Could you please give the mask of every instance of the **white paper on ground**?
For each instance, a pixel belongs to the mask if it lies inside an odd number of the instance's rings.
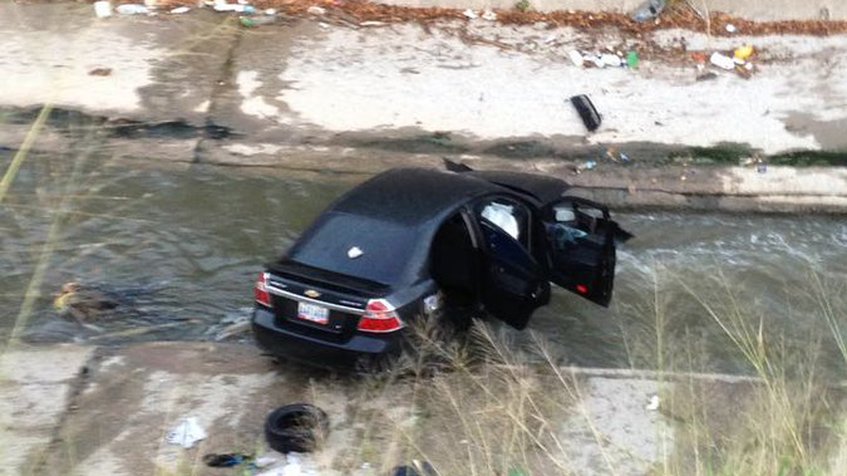
[[[197,421],[196,417],[183,418],[175,428],[168,433],[166,438],[169,443],[173,444],[177,444],[185,448],[190,448],[198,441],[205,439],[207,435],[206,431],[201,427]]]

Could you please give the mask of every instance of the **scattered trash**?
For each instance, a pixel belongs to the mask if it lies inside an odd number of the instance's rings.
[[[253,16],[242,16],[239,20],[243,27],[252,28],[259,26],[272,24],[277,21],[277,17],[274,15],[268,15],[259,17]]]
[[[267,417],[265,427],[265,436],[269,446],[273,449],[282,453],[297,452],[311,452],[325,439],[329,431],[329,420],[325,412],[319,408],[309,404],[291,404],[276,409]]]
[[[575,66],[579,67],[583,67],[584,63],[584,58],[580,52],[576,50],[572,50],[568,52],[569,58]]]
[[[190,11],[189,7],[182,6],[184,7],[178,7],[171,10],[170,11],[171,14],[182,14],[186,13]]]
[[[137,4],[123,4],[116,7],[116,12],[122,15],[130,15],[147,14],[151,11],[145,5]]]
[[[578,175],[587,170],[592,170],[597,167],[597,162],[594,160],[588,160],[574,167],[573,172],[574,174]]]
[[[198,441],[205,439],[207,435],[206,431],[201,427],[197,421],[196,417],[189,417],[183,419],[176,427],[167,434],[166,441],[172,444],[177,444],[187,449],[192,447]]]
[[[660,399],[658,395],[655,394],[651,396],[651,397],[648,404],[645,407],[646,410],[654,411],[658,410],[660,402]]]
[[[92,70],[87,73],[92,76],[99,76],[103,77],[111,75],[113,69],[109,68],[96,68]]]
[[[703,64],[703,65],[708,61],[708,57],[706,53],[697,51],[699,52],[692,52],[691,55],[692,60],[699,65],[699,64]]]
[[[497,15],[494,11],[490,10],[485,10],[481,16],[482,19],[488,21],[496,21],[497,19]]]
[[[666,5],[666,0],[647,0],[646,2],[636,9],[630,17],[637,22],[642,23],[657,18],[663,11]]]
[[[252,14],[256,12],[255,7],[250,5],[238,4],[220,3],[216,3],[213,8],[215,11],[222,12],[234,12],[239,13]]]
[[[307,13],[311,15],[321,16],[326,14],[326,9],[322,7],[318,6],[312,6],[307,9]]]
[[[469,19],[474,19],[478,18],[478,16],[476,12],[475,12],[471,9],[466,9],[463,13],[464,16]]]
[[[108,17],[112,15],[112,7],[110,1],[104,0],[94,2],[94,7],[95,15],[99,18],[103,18]]]
[[[740,165],[745,166],[755,166],[758,173],[763,174],[767,173],[767,165],[761,157],[757,155],[740,160]]]
[[[263,13],[270,16],[275,15],[277,14],[277,10],[274,8],[267,8],[269,9],[265,9]]]
[[[598,68],[603,68],[606,66],[602,59],[601,55],[593,54],[595,55],[587,55],[583,58],[588,61]]]
[[[631,160],[629,156],[624,153],[619,151],[616,147],[610,147],[606,149],[605,157],[614,162],[619,163],[629,163]]]
[[[751,58],[755,52],[753,46],[749,45],[744,45],[734,50],[734,59],[739,60],[745,62]]]
[[[638,69],[640,62],[639,54],[635,51],[628,51],[626,59],[627,66],[631,69]]]
[[[235,453],[220,454],[210,453],[203,456],[203,462],[210,467],[218,467],[222,468],[227,467],[233,467],[252,460],[254,456]]]
[[[752,76],[752,64],[748,63],[744,65],[736,65],[734,69],[737,74],[741,77],[745,79],[750,79]]]
[[[370,27],[383,26],[387,25],[387,23],[380,21],[366,21],[359,23],[360,28],[361,27]]]
[[[411,464],[394,468],[391,473],[391,476],[435,476],[438,474],[433,466],[429,462],[423,461],[413,460]]]
[[[716,79],[718,75],[712,71],[708,71],[701,74],[700,74],[696,77],[696,81],[704,81]]]
[[[619,67],[622,65],[622,61],[620,57],[614,54],[601,54],[600,58],[603,64],[603,65],[613,67]]]
[[[737,28],[734,24],[728,23],[725,28],[728,33],[733,34],[737,32]]]
[[[723,69],[727,70],[731,70],[735,68],[735,63],[733,59],[719,52],[715,52],[711,55],[710,60],[711,64]]]
[[[579,114],[585,126],[588,130],[593,132],[600,126],[602,119],[590,99],[585,95],[579,95],[569,98],[572,104]]]

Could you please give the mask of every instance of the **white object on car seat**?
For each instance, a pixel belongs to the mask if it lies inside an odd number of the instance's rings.
[[[517,240],[519,235],[519,229],[517,220],[514,216],[512,206],[496,202],[492,202],[483,209],[481,216],[500,228]]]

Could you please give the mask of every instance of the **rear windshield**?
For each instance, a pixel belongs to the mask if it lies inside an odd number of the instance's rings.
[[[331,212],[323,215],[315,227],[290,250],[288,257],[297,262],[314,267],[390,285],[401,281],[413,261],[413,257],[417,244],[416,232],[414,228],[361,216],[337,212]]]

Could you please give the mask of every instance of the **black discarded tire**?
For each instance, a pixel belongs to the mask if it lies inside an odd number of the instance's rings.
[[[265,436],[269,446],[273,449],[282,453],[295,452],[310,452],[316,449],[328,435],[329,427],[329,421],[326,413],[318,407],[308,404],[293,404],[278,408],[267,416],[265,427]]]

